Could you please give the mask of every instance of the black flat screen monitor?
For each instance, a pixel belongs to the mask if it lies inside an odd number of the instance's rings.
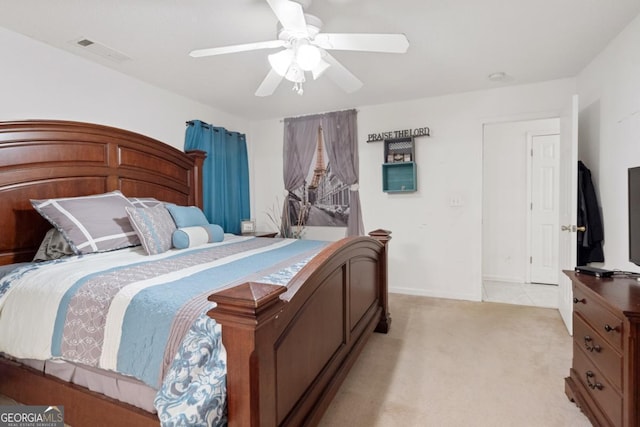
[[[640,167],[628,168],[628,206],[629,226],[628,230],[629,246],[629,261],[639,266],[640,266]]]

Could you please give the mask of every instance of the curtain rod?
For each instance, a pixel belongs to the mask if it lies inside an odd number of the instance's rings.
[[[201,127],[207,128],[211,128],[218,133],[219,129],[217,129],[212,125],[202,122],[200,122]],[[192,126],[195,124],[194,121],[187,121],[184,123],[188,126]]]
[[[206,129],[210,129],[214,131],[215,132],[219,132],[220,130],[221,129],[209,124],[202,122],[200,122],[201,127],[205,128]],[[225,129],[226,133],[229,135],[236,133],[241,136],[246,136],[243,133],[230,131]],[[185,122],[186,126],[192,126],[195,124],[194,121],[187,121]]]
[[[355,108],[351,108],[347,109],[334,111],[329,111],[311,114],[297,116],[287,117],[279,120],[279,122],[283,122],[287,119],[296,119],[300,118],[318,116],[327,114],[353,110],[358,114],[359,110]]]

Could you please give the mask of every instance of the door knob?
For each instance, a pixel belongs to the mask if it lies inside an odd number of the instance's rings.
[[[561,231],[577,232],[578,231],[585,232],[586,230],[586,226],[580,226],[572,225],[570,226],[564,225],[561,226]]]

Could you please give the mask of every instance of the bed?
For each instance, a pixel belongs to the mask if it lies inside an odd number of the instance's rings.
[[[206,314],[222,326],[222,340],[226,353],[226,398],[228,425],[236,426],[314,425],[318,422],[372,332],[387,332],[390,326],[387,293],[387,244],[391,237],[387,230],[375,230],[367,237],[346,238],[325,246],[289,280],[286,286],[258,281],[248,281],[212,291],[207,299],[216,305]],[[73,197],[119,191],[128,197],[152,198],[184,206],[201,206],[203,152],[184,153],[156,140],[132,132],[100,125],[62,121],[16,121],[0,123],[0,221],[3,237],[0,241],[0,266],[30,261],[51,225],[33,209],[30,200],[60,197]],[[65,405],[65,422],[73,426],[108,425],[158,426],[157,415],[70,383],[8,358],[0,357],[0,393],[27,404]]]

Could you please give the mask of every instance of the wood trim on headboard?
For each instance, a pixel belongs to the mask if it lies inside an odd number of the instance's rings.
[[[202,206],[202,167],[206,154],[200,151],[185,153],[165,143],[133,132],[102,125],[66,121],[35,120],[0,122],[0,225],[2,232],[0,243],[0,265],[31,260],[50,225],[31,206],[30,199],[38,199],[80,196],[118,190],[129,197],[152,197],[177,204]]]
[[[194,162],[194,167],[192,172],[193,180],[192,184],[190,187],[191,192],[190,194],[194,199],[187,205],[196,206],[203,209],[203,167],[206,156],[206,152],[199,150],[190,150],[185,153],[192,158]]]

